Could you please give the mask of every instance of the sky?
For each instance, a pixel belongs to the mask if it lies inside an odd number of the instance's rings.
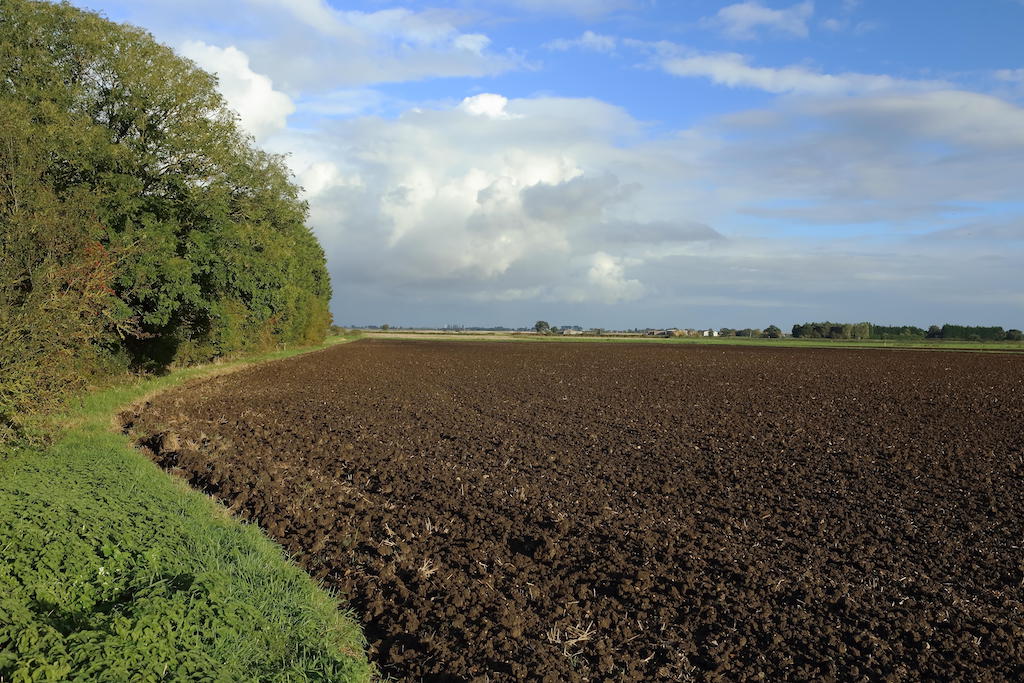
[[[922,325],[952,323],[1024,326],[1024,0],[744,0],[445,0],[401,3],[377,0],[75,0],[77,5],[140,26],[220,78],[221,91],[260,146],[287,158],[310,206],[310,224],[325,248],[334,289],[332,308],[337,324],[530,326],[537,320],[589,327],[761,327],[819,320]]]

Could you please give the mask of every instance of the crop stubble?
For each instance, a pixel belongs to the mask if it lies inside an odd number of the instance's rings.
[[[1024,363],[1016,356],[937,353],[679,346],[367,340],[205,381],[161,395],[125,419],[157,461],[269,531],[312,573],[350,602],[363,624],[381,671],[405,679],[446,680],[667,680],[860,678],[1001,680],[1024,678]]]

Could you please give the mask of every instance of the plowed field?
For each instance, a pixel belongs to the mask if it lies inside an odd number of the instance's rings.
[[[1024,678],[1024,357],[1006,355],[578,343],[561,344],[368,340],[246,370],[162,394],[125,420],[160,463],[258,523],[357,611],[383,673],[411,680],[636,680],[931,679],[1008,680]]]

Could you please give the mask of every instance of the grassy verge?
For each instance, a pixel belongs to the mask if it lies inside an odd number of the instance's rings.
[[[0,455],[0,681],[55,680],[195,680],[362,681],[372,677],[357,623],[338,609],[336,601],[286,558],[282,550],[254,527],[231,520],[216,503],[171,478],[134,450],[128,438],[112,429],[115,412],[146,395],[193,378],[254,362],[289,356],[310,349],[296,349],[235,363],[180,371],[161,378],[135,381],[87,396],[64,420],[64,433],[47,448]]]
[[[775,339],[732,337],[715,338],[695,337],[662,338],[656,337],[620,337],[604,336],[600,337],[520,334],[486,334],[460,333],[450,334],[403,332],[365,332],[366,336],[375,338],[486,341],[511,341],[557,343],[637,343],[757,346],[811,348],[913,349],[918,350],[992,352],[1024,352],[1024,342],[1009,341],[989,342],[979,342],[944,340],[847,340],[787,338]]]

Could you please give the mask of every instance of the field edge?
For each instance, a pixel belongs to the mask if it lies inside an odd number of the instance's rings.
[[[161,377],[138,378],[80,397],[74,407],[54,422],[62,431],[50,446],[12,450],[0,457],[0,531],[5,557],[0,578],[0,680],[50,680],[111,675],[143,680],[185,679],[316,680],[366,681],[375,677],[358,623],[331,593],[302,570],[281,547],[258,528],[232,518],[221,505],[169,475],[147,459],[121,431],[118,415],[136,402],[186,382],[318,350],[358,337],[331,337],[322,344],[250,356],[231,362],[178,370]]]
[[[778,339],[731,337],[679,337],[671,338],[647,336],[583,336],[539,335],[532,333],[446,332],[402,331],[381,332],[372,330],[360,330],[368,338],[404,340],[463,341],[558,343],[593,343],[694,345],[781,348],[802,348],[884,350],[898,351],[903,350],[978,353],[1024,353],[1024,342],[1009,341],[989,342],[977,342],[954,340],[879,340],[875,339],[853,340],[794,338],[789,337]]]

